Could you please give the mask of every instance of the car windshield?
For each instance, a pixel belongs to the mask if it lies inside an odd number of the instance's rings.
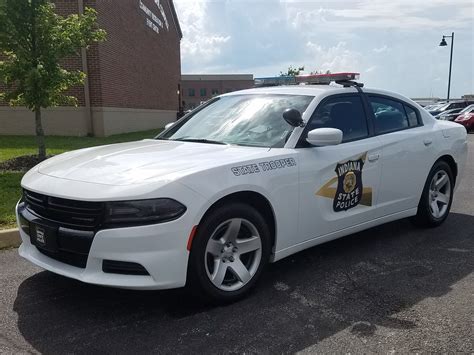
[[[294,127],[290,126],[283,118],[283,113],[286,109],[293,108],[303,113],[314,97],[301,95],[253,94],[243,94],[219,97],[197,109],[157,137],[157,139],[161,139],[216,144],[230,144],[263,147],[283,147]]]
[[[460,112],[461,110],[460,108],[456,108],[454,109],[450,109],[445,111],[441,113],[441,115],[445,115],[454,114]]]
[[[431,110],[428,111],[444,111],[446,109],[447,105],[445,104],[439,104],[429,109]]]
[[[439,111],[444,111],[448,109],[452,104],[450,103],[445,103],[447,104],[438,105],[440,106],[436,107],[436,110]]]
[[[463,109],[460,113],[464,113],[469,112],[467,113],[474,111],[474,104],[472,104]]]

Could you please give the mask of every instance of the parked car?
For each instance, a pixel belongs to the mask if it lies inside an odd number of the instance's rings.
[[[467,152],[466,130],[456,123],[437,120],[413,101],[397,93],[367,88],[347,78],[352,73],[296,77],[308,85],[263,87],[229,93],[214,98],[168,127],[154,139],[82,149],[53,157],[32,168],[22,179],[23,196],[16,208],[22,243],[18,253],[34,264],[58,274],[92,284],[131,289],[168,289],[189,285],[206,297],[221,302],[234,301],[246,295],[256,283],[268,262],[275,262],[307,248],[385,223],[409,217],[417,224],[430,227],[440,226],[448,216],[456,187],[464,169]],[[342,85],[309,85],[320,82],[319,77],[326,83],[333,79]]]
[[[425,110],[429,111],[433,111],[438,107],[442,107],[440,106],[444,105],[444,101],[443,103],[439,103],[433,104],[423,107]]]
[[[466,128],[468,132],[473,131],[474,131],[474,104],[467,107],[463,110],[460,113],[455,120],[455,122],[461,124],[466,127]]]
[[[458,101],[451,101],[440,105],[432,109],[428,110],[428,112],[434,116],[435,116],[448,110],[455,109],[459,108],[462,109],[474,103],[474,101],[464,100],[460,100]]]
[[[453,109],[450,109],[443,112],[435,116],[436,119],[442,120],[453,121],[459,114],[463,109],[461,108],[457,108]]]

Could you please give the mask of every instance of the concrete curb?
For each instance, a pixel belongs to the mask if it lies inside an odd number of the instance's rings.
[[[17,248],[21,244],[21,240],[20,236],[19,231],[18,229],[9,229],[5,230],[0,230],[0,249],[11,248]]]

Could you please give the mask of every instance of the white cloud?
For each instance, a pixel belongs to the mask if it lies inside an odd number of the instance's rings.
[[[347,48],[347,43],[342,41],[338,43],[335,46],[327,47],[308,41],[306,45],[308,55],[307,58],[308,63],[307,68],[312,70],[316,69],[324,72],[328,70],[332,72],[345,71],[358,71],[361,63],[361,53],[351,50]]]
[[[334,1],[329,4],[319,1],[309,2],[285,2],[287,10],[294,26],[302,30],[312,28],[316,25],[325,25],[319,30],[338,32],[356,29],[379,29],[394,28],[400,30],[438,29],[447,27],[454,28],[465,28],[472,25],[473,11],[473,5],[472,0],[400,0],[396,1],[378,0],[360,0],[355,2],[344,1]],[[445,16],[438,18],[427,17],[427,12],[444,6],[450,12],[450,16]]]
[[[231,35],[210,32],[207,23],[207,11],[208,3],[196,1],[176,1],[176,5],[179,18],[183,33],[183,38],[181,44],[182,57],[193,62],[198,61],[204,64],[220,54],[224,45],[231,39]]]
[[[365,73],[370,73],[374,71],[379,67],[375,65],[374,65],[372,66],[371,66],[365,70]]]
[[[390,50],[387,45],[383,45],[382,47],[377,48],[373,48],[373,52],[378,53],[378,54],[386,52]]]
[[[210,73],[252,73],[257,76],[276,75],[290,66],[305,66],[306,70],[356,71],[361,73],[361,80],[368,86],[373,86],[401,92],[407,95],[422,96],[434,92],[444,93],[447,80],[449,59],[449,48],[437,47],[443,34],[457,33],[454,54],[452,88],[453,95],[460,96],[474,89],[474,55],[473,32],[474,5],[472,0],[258,0],[175,0],[177,10],[184,36],[182,43],[182,72],[187,73],[193,72]]]

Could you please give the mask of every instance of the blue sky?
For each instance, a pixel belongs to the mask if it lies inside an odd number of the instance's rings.
[[[474,92],[474,0],[334,0],[330,1],[224,0],[205,1],[187,0],[175,0],[177,10],[184,36],[181,44],[183,73],[250,73],[256,76],[271,76],[285,70],[289,65],[298,66],[304,65],[306,70],[356,71],[361,73],[361,79],[367,86],[396,91],[411,97],[446,97],[450,47],[438,47],[441,37],[455,32],[451,96],[457,97]]]

